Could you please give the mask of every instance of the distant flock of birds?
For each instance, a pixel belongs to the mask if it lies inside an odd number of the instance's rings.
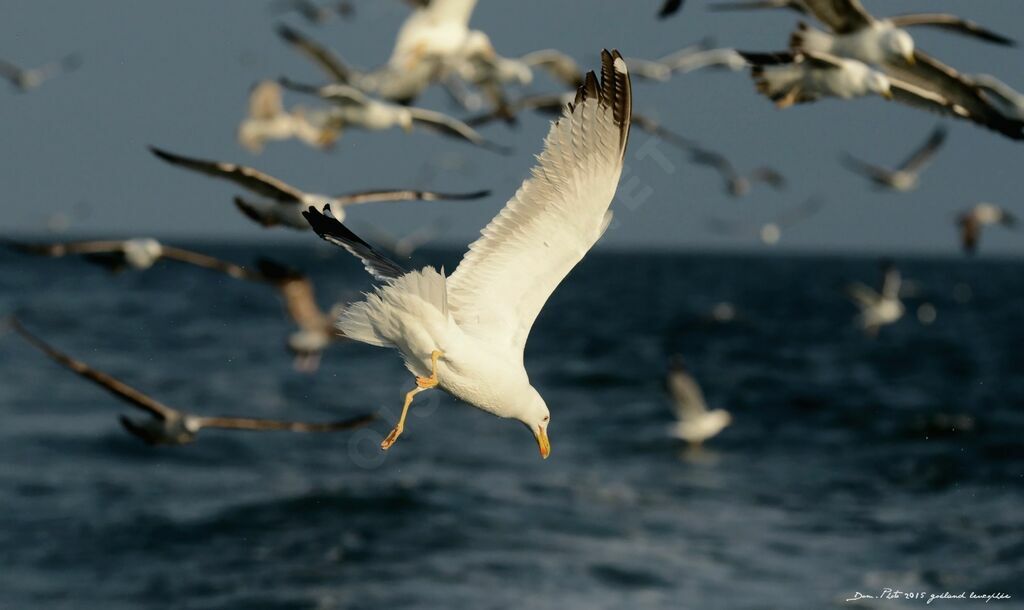
[[[476,0],[419,0],[397,33],[392,55],[375,69],[360,70],[308,35],[281,23],[276,31],[282,40],[318,65],[329,82],[313,85],[284,78],[259,82],[250,93],[249,110],[238,129],[239,144],[255,154],[270,142],[294,139],[313,147],[328,148],[347,130],[426,129],[502,155],[511,151],[483,136],[476,128],[497,121],[512,123],[526,110],[557,116],[531,176],[471,247],[456,271],[447,277],[432,268],[408,271],[345,226],[347,206],[386,201],[478,200],[490,191],[447,193],[403,188],[329,195],[306,192],[254,167],[187,156],[152,146],[152,154],[173,166],[232,182],[248,194],[233,198],[236,209],[260,226],[310,230],[359,258],[379,285],[363,302],[322,309],[310,281],[302,272],[263,258],[253,269],[147,239],[42,243],[4,242],[20,252],[51,257],[75,255],[110,268],[145,270],[163,258],[209,269],[275,288],[296,328],[287,341],[298,371],[315,371],[325,348],[341,340],[397,348],[416,380],[395,427],[381,445],[387,450],[401,435],[414,395],[436,387],[497,416],[521,420],[531,431],[544,458],[550,453],[548,406],[528,381],[521,354],[533,320],[559,282],[598,240],[612,219],[608,209],[617,184],[631,124],[687,152],[691,162],[716,169],[729,196],[742,197],[759,183],[781,190],[787,180],[770,166],[741,172],[722,154],[691,141],[632,109],[631,78],[665,82],[675,75],[708,68],[749,71],[758,91],[782,109],[827,98],[850,99],[873,95],[979,125],[1013,140],[1024,140],[1024,96],[990,75],[964,75],[918,49],[907,27],[930,26],[1006,46],[1014,41],[977,24],[949,14],[913,14],[877,19],[856,0],[763,0],[712,3],[712,10],[787,9],[815,18],[825,30],[799,21],[784,52],[749,52],[702,43],[654,60],[627,59],[615,52],[603,52],[600,76],[585,72],[571,56],[551,48],[511,58],[498,53],[487,34],[468,26]],[[322,432],[353,429],[374,419],[369,413],[339,422],[316,423],[201,416],[174,409],[57,350],[12,318],[9,327],[52,359],[149,414],[148,420],[121,418],[126,430],[152,444],[190,443],[201,428]],[[678,358],[672,362],[666,383],[679,417],[672,434],[696,446],[716,435],[732,421],[728,411],[707,408],[699,386]],[[947,137],[941,125],[903,163],[892,169],[846,154],[843,163],[882,190],[912,191]],[[888,265],[879,291],[858,283],[847,290],[862,327],[869,336],[904,316],[899,271]],[[763,224],[711,218],[709,228],[720,233],[755,235],[769,245],[779,241],[783,229],[814,214],[824,202],[814,197]],[[984,226],[1015,224],[1014,216],[998,205],[980,202],[957,217],[963,249],[974,253]],[[24,69],[0,60],[0,74],[19,91],[33,90],[52,77],[79,69],[81,59],[74,55],[38,68]],[[317,3],[312,0],[277,0],[273,10],[298,13],[311,24],[355,14],[352,2]],[[456,104],[475,115],[463,120],[412,104],[433,85],[442,86]],[[377,235],[397,258],[405,258],[440,231],[435,225],[400,239]],[[555,93],[514,96],[509,92],[530,84],[539,69],[565,88]],[[321,100],[320,108],[284,107],[284,90]],[[666,18],[683,8],[683,0],[668,0],[658,14]]]

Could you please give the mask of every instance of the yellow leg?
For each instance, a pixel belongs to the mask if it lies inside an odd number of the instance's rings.
[[[389,449],[397,440],[404,430],[404,426],[409,409],[416,394],[435,387],[438,385],[437,372],[437,360],[444,355],[440,350],[434,350],[431,355],[432,372],[430,377],[417,377],[416,380],[417,387],[409,391],[406,395],[399,421],[386,438],[382,442],[380,447],[384,450]]]
[[[437,371],[437,363],[439,359],[444,354],[439,350],[433,350],[431,354],[431,375],[428,377],[417,377],[416,382],[418,387],[424,389],[430,389],[436,387],[438,384]]]

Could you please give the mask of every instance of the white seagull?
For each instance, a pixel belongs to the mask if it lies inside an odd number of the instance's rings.
[[[1005,117],[992,107],[977,114],[946,97],[943,92],[930,90],[879,71],[860,61],[812,51],[794,53],[742,53],[752,65],[751,74],[758,91],[773,101],[778,108],[786,108],[795,104],[809,103],[828,97],[847,99],[876,95],[911,106],[942,114],[971,120],[1013,137],[1014,130]],[[1024,139],[1024,123],[1021,123],[1020,137]]]
[[[240,124],[238,130],[238,142],[251,153],[260,153],[267,141],[287,140],[294,138],[316,148],[327,148],[333,145],[336,135],[333,131],[319,124],[300,106],[286,112],[283,104],[281,87],[275,81],[263,81],[256,85],[250,95],[249,102],[249,114]]]
[[[67,256],[81,256],[90,262],[98,264],[116,272],[129,268],[140,271],[148,269],[160,260],[169,260],[209,269],[220,272],[237,279],[257,279],[257,275],[239,265],[225,261],[200,253],[166,245],[152,238],[135,238],[126,240],[99,240],[43,243],[31,243],[5,239],[0,241],[11,248],[24,253],[56,258]]]
[[[963,250],[968,254],[975,254],[983,227],[997,224],[1013,228],[1016,224],[1016,218],[1000,206],[992,203],[981,202],[957,216],[957,223],[960,229]]]
[[[924,91],[931,92],[964,110],[955,114],[972,120],[1012,139],[1024,139],[1024,122],[1006,117],[985,98],[981,90],[968,78],[915,47],[914,38],[902,27],[912,25],[938,25],[962,33],[1006,44],[1012,41],[951,15],[917,14],[878,20],[865,11],[858,0],[803,0],[809,11],[830,28],[830,34],[800,23],[791,37],[790,46],[791,51],[822,53],[857,60],[881,69],[890,76]]]
[[[905,314],[905,308],[900,298],[901,275],[898,269],[890,261],[882,261],[883,280],[881,289],[877,291],[869,286],[858,282],[849,285],[846,290],[848,296],[860,310],[857,320],[864,332],[871,337],[877,336],[879,329],[883,326],[897,322]]]
[[[40,67],[25,69],[0,59],[0,78],[6,79],[18,92],[27,92],[38,87],[47,81],[61,74],[71,73],[79,68],[81,64],[81,57],[76,54],[71,54],[58,61],[51,62]]]
[[[491,142],[467,124],[441,112],[375,99],[353,86],[335,83],[319,87],[296,83],[285,78],[281,80],[281,85],[288,89],[317,96],[334,104],[333,108],[324,115],[326,127],[334,132],[339,137],[346,128],[354,127],[372,131],[386,130],[399,127],[408,133],[418,127],[471,143],[496,152],[508,152],[508,149]]]
[[[666,388],[673,403],[674,411],[678,421],[670,429],[671,435],[687,442],[692,446],[699,446],[705,441],[717,435],[732,422],[732,415],[724,409],[709,410],[703,393],[698,383],[688,370],[682,358],[676,354],[672,359],[669,371],[666,378]]]
[[[518,419],[532,431],[544,459],[551,453],[548,437],[549,410],[540,394],[531,384],[523,362],[523,351],[532,325],[552,292],[606,231],[613,217],[609,208],[621,175],[630,125],[631,91],[627,68],[619,52],[603,51],[600,84],[594,74],[589,72],[573,103],[551,127],[537,165],[504,209],[488,224],[450,277],[430,266],[410,273],[383,257],[331,216],[329,208],[307,210],[306,217],[318,235],[358,256],[381,285],[362,302],[349,306],[337,325],[351,340],[397,349],[416,378],[416,387],[407,393],[399,421],[381,446],[389,449],[403,432],[409,407],[416,393],[437,387],[466,402],[498,417]]]
[[[783,230],[798,224],[818,213],[824,204],[823,200],[817,197],[811,197],[800,204],[784,209],[772,219],[765,222],[755,221],[744,219],[739,220],[720,218],[710,218],[707,222],[709,229],[718,234],[729,235],[755,236],[765,245],[776,246],[783,236]]]
[[[639,76],[652,80],[667,81],[676,73],[683,74],[707,68],[723,69],[735,72],[745,68],[749,65],[740,52],[732,48],[710,48],[710,41],[706,40],[654,60],[630,58],[627,62],[634,77]]]
[[[938,151],[944,143],[947,133],[944,127],[938,126],[933,131],[927,141],[894,170],[868,163],[848,154],[844,155],[843,161],[851,170],[866,177],[879,187],[901,192],[907,192],[916,189],[919,183],[920,174],[931,162]]]
[[[351,205],[384,201],[435,200],[469,200],[488,196],[489,190],[458,194],[450,194],[404,189],[367,191],[337,196],[331,196],[304,192],[284,182],[250,167],[230,163],[205,160],[177,155],[155,147],[149,147],[153,154],[171,164],[218,178],[227,180],[270,200],[252,201],[236,197],[234,201],[236,207],[248,217],[265,227],[282,226],[300,230],[308,230],[309,226],[301,213],[311,206],[321,211],[325,205],[331,205],[336,217],[344,218],[344,207]]]
[[[181,445],[193,442],[201,429],[208,428],[260,431],[275,430],[298,432],[331,432],[354,429],[372,422],[376,417],[368,414],[341,421],[318,423],[312,423],[233,417],[202,416],[178,410],[162,403],[111,376],[65,354],[32,334],[15,319],[9,319],[8,324],[31,345],[41,351],[53,360],[91,382],[103,388],[118,398],[149,414],[149,418],[143,420],[120,416],[120,422],[127,431],[151,445]]]
[[[259,259],[258,268],[264,279],[276,288],[285,306],[286,311],[298,329],[289,336],[287,342],[288,348],[295,357],[294,366],[298,372],[314,372],[319,366],[322,353],[333,343],[344,341],[346,337],[334,326],[334,321],[344,310],[344,306],[339,304],[332,307],[329,313],[322,310],[317,303],[312,282],[305,274],[267,259]]]

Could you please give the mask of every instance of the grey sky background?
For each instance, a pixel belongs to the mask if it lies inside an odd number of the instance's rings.
[[[243,218],[230,203],[234,187],[165,165],[146,152],[150,143],[184,154],[249,164],[310,191],[332,193],[378,187],[423,187],[452,191],[491,188],[491,198],[469,203],[390,203],[354,208],[349,217],[400,234],[441,215],[452,221],[444,242],[464,245],[495,214],[525,177],[547,129],[547,119],[525,115],[517,131],[495,124],[484,131],[491,139],[515,147],[515,155],[504,157],[428,133],[348,131],[332,153],[323,153],[294,142],[271,143],[262,155],[252,156],[237,145],[234,131],[245,112],[249,87],[258,80],[288,75],[303,82],[323,80],[317,68],[279,41],[272,28],[283,19],[324,42],[357,66],[370,67],[386,61],[397,28],[409,10],[398,0],[355,0],[356,18],[312,27],[296,16],[276,17],[263,0],[181,0],[170,2],[37,0],[6,3],[0,26],[0,57],[28,67],[79,51],[85,62],[80,70],[23,96],[0,86],[4,234],[42,233],[49,214],[72,211],[84,201],[91,214],[75,223],[70,234],[276,241],[317,241],[311,233],[265,231]],[[881,194],[838,164],[842,150],[888,165],[898,163],[927,136],[939,117],[880,100],[830,101],[780,112],[755,92],[747,73],[699,72],[662,84],[634,83],[634,109],[730,157],[742,169],[771,163],[791,180],[784,194],[758,187],[746,199],[729,199],[715,171],[687,163],[684,154],[663,143],[656,146],[674,165],[673,172],[635,154],[649,137],[635,129],[628,161],[634,192],[650,187],[652,195],[636,210],[616,202],[618,226],[601,241],[606,248],[759,249],[755,238],[718,236],[706,229],[711,216],[762,221],[816,193],[828,201],[821,213],[784,234],[779,249],[956,253],[955,212],[981,199],[1001,203],[1020,215],[1021,146],[971,124],[947,120],[951,137],[916,193]],[[660,0],[480,0],[471,24],[489,33],[498,51],[508,56],[553,46],[571,54],[588,68],[596,67],[600,48],[618,48],[627,56],[654,58],[712,35],[720,45],[752,50],[781,50],[798,18],[789,12],[710,13],[705,0],[690,0],[682,13],[664,22],[654,19]],[[1024,90],[1020,48],[1002,48],[939,32],[915,29],[918,46],[965,72],[990,72]],[[956,12],[1024,42],[1024,5],[1017,0],[897,0],[864,2],[876,15],[928,10]],[[1024,234],[998,229],[986,232],[980,249],[987,255],[1024,255]],[[416,104],[456,112],[442,92],[433,90]],[[555,87],[541,77],[528,90],[541,93]],[[286,103],[317,104],[293,95]]]

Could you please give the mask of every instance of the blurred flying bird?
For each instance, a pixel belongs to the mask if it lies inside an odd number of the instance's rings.
[[[900,297],[901,275],[898,269],[891,261],[883,261],[881,266],[883,274],[883,280],[880,290],[876,290],[864,284],[859,282],[848,285],[846,289],[847,295],[860,310],[857,320],[859,325],[866,334],[872,337],[877,336],[879,329],[883,326],[895,323],[904,315],[905,309]]]
[[[454,194],[404,189],[367,191],[335,196],[307,193],[269,175],[252,168],[231,163],[205,160],[177,155],[155,147],[149,147],[153,154],[173,165],[232,182],[266,199],[258,201],[253,201],[235,197],[234,201],[237,208],[250,218],[265,227],[284,226],[295,229],[308,230],[309,226],[301,214],[311,206],[321,211],[326,205],[330,205],[340,219],[345,217],[345,206],[385,201],[434,200],[471,200],[487,196],[489,191]]]
[[[675,415],[678,421],[669,428],[671,435],[688,443],[692,446],[699,446],[705,441],[717,435],[732,422],[731,414],[723,409],[709,410],[703,393],[698,383],[687,368],[681,356],[674,355],[666,379],[666,388],[672,401]]]
[[[817,213],[825,202],[817,197],[812,197],[800,204],[781,211],[774,219],[764,222],[745,219],[738,220],[719,218],[710,218],[707,223],[709,229],[718,234],[734,236],[756,236],[764,245],[774,246],[779,242],[785,229],[799,224]]]
[[[317,96],[335,104],[334,109],[326,114],[326,126],[340,135],[346,128],[355,127],[373,131],[400,127],[407,133],[418,127],[461,140],[498,152],[506,152],[510,150],[490,141],[464,122],[442,113],[417,107],[401,105],[375,99],[352,86],[341,84],[330,84],[320,87],[299,84],[283,78],[280,82],[285,88]]]
[[[947,131],[944,127],[938,126],[933,131],[927,141],[894,170],[874,165],[858,159],[846,153],[843,158],[844,164],[853,171],[866,177],[879,187],[901,192],[911,191],[917,188],[921,172],[931,163],[935,155],[944,143]]]
[[[71,54],[58,61],[51,62],[36,68],[24,69],[6,61],[0,59],[0,77],[8,81],[18,92],[27,92],[38,87],[48,80],[62,74],[66,74],[76,71],[81,65],[81,57],[77,54]]]
[[[300,106],[286,112],[284,107],[280,85],[273,81],[263,81],[255,86],[249,98],[249,113],[238,128],[238,142],[251,153],[260,153],[267,141],[286,140],[294,138],[316,148],[327,148],[334,144],[336,133],[322,125],[316,124]]]
[[[968,255],[976,253],[982,230],[986,226],[998,224],[1007,227],[1016,227],[1017,218],[1000,206],[990,203],[982,202],[976,204],[968,210],[960,214],[957,218],[957,223],[960,229],[962,248]]]
[[[152,238],[137,238],[125,240],[103,240],[37,243],[31,243],[4,239],[0,242],[20,252],[55,258],[67,256],[81,256],[90,262],[98,264],[116,272],[129,268],[136,270],[147,270],[160,260],[169,260],[209,269],[223,273],[237,279],[254,279],[255,274],[241,266],[193,251],[165,245]]]
[[[208,428],[260,431],[277,430],[296,432],[333,432],[357,428],[373,421],[375,416],[367,414],[341,421],[318,423],[311,423],[235,417],[208,417],[174,409],[127,385],[113,377],[67,355],[32,334],[18,320],[9,320],[10,326],[31,345],[41,351],[53,360],[87,380],[101,387],[123,401],[147,413],[149,418],[139,419],[120,416],[120,422],[127,431],[151,445],[181,445],[193,442],[201,429]]]

